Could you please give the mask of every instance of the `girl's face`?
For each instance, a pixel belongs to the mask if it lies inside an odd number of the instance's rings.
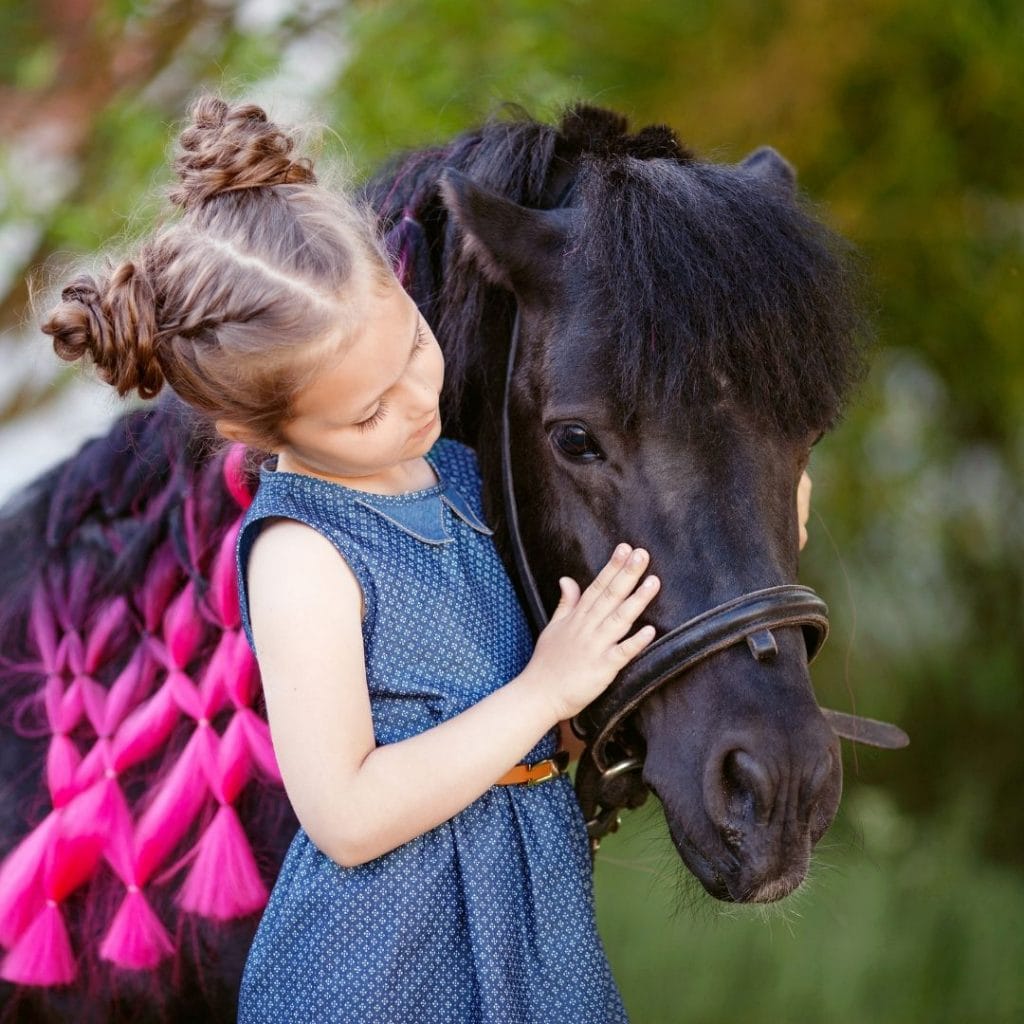
[[[439,398],[443,382],[444,358],[434,335],[410,297],[395,280],[383,293],[372,289],[363,307],[362,323],[347,346],[293,402],[294,417],[282,429],[286,444],[279,449],[278,469],[309,473],[370,490],[373,485],[388,486],[401,478],[390,471],[427,453],[440,434]]]

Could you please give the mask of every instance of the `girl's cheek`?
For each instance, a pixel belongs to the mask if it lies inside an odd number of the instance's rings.
[[[440,391],[443,384],[444,377],[445,363],[443,353],[439,345],[436,346],[436,378],[438,391]]]

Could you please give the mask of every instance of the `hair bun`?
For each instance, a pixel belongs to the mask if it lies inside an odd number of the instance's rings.
[[[252,104],[229,105],[215,96],[203,96],[195,102],[190,110],[191,124],[180,134],[174,167],[181,184],[169,194],[171,202],[187,210],[193,210],[213,197],[224,192],[283,184],[315,183],[311,162],[307,158],[291,159],[295,141],[280,127],[269,121],[264,109]]]
[[[90,356],[100,376],[123,396],[134,389],[143,398],[153,398],[161,389],[165,379],[157,354],[156,304],[152,286],[142,269],[131,262],[125,262],[115,269],[109,279],[99,281],[87,274],[81,275],[62,290],[60,304],[52,310],[41,330],[53,338],[54,350],[61,359],[71,362]]]

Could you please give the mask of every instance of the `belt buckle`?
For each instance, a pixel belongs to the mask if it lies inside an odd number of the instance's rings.
[[[545,766],[548,770],[545,774],[529,778],[526,782],[527,786],[537,785],[555,778],[564,773],[568,765],[569,759],[569,751],[559,750],[554,756],[539,763],[533,767]]]

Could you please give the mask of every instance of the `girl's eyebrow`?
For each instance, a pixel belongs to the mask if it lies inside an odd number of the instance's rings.
[[[392,384],[373,399],[368,402],[359,413],[355,414],[355,418],[353,422],[360,422],[381,399],[394,385]],[[413,334],[412,344],[410,348],[409,354],[403,366],[403,373],[411,359],[419,340],[419,322],[420,314],[417,310]]]

